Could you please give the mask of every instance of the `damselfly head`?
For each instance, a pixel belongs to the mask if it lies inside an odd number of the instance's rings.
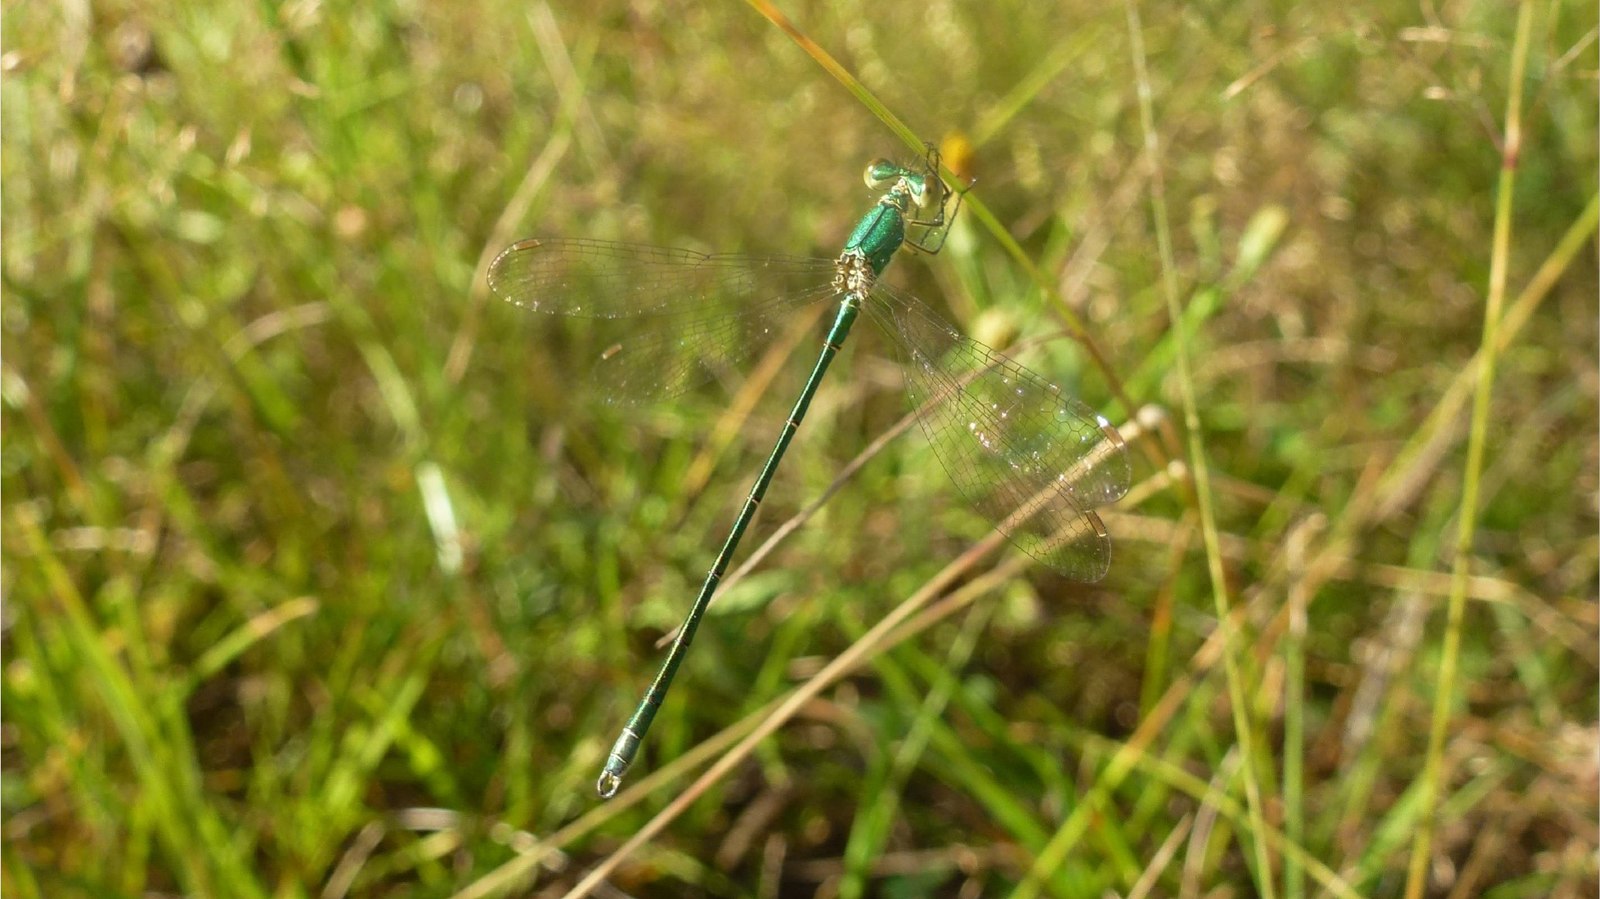
[[[917,188],[912,194],[918,206],[922,208],[927,208],[931,207],[942,208],[946,198],[947,188],[938,170],[933,169],[925,173],[915,176]]]
[[[883,159],[878,159],[868,164],[864,174],[864,180],[868,187],[874,190],[898,193],[909,198],[919,209],[942,203],[944,186],[936,170],[923,172]]]

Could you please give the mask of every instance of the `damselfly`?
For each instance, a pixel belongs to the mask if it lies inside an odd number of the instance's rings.
[[[878,279],[901,245],[937,253],[962,200],[941,177],[937,152],[931,149],[919,168],[877,159],[866,167],[865,181],[881,194],[834,259],[769,256],[718,255],[594,240],[530,239],[513,244],[492,262],[487,283],[503,299],[534,312],[591,318],[604,336],[592,372],[607,402],[643,404],[679,395],[745,360],[776,320],[799,308],[828,300],[839,307],[818,358],[660,670],[610,751],[596,788],[602,797],[614,796],[689,647],[699,623],[831,361],[862,312],[879,326],[901,357],[909,395],[924,410],[919,424],[966,502],[1001,528],[1016,546],[1051,568],[1075,580],[1098,581],[1110,565],[1110,535],[1094,509],[1124,495],[1131,475],[1123,441],[1110,422],[1045,379],[961,333],[916,298]]]

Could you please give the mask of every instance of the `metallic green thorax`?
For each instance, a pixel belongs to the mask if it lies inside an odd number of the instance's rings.
[[[862,255],[872,268],[874,275],[881,274],[903,242],[905,210],[891,200],[892,195],[886,195],[876,207],[860,220],[851,234],[845,246],[844,254],[857,253]]]
[[[828,368],[850,330],[873,283],[905,241],[905,225],[913,205],[920,207],[941,200],[943,185],[933,164],[925,174],[880,159],[868,165],[864,178],[869,187],[885,191],[871,211],[857,224],[839,257],[833,287],[842,295],[839,310],[811,373],[701,589],[658,674],[609,753],[596,789],[603,798],[616,793],[622,775],[631,763],[687,651],[709,602],[724,574]]]

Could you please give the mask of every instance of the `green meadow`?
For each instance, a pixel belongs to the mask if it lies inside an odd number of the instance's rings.
[[[0,667],[1,888],[13,897],[1288,897],[1589,897],[1600,887],[1600,537],[1600,280],[1597,275],[1597,12],[1593,2],[1326,3],[628,2],[129,3],[5,3],[0,54]],[[493,255],[520,237],[595,238],[716,252],[832,257],[874,198],[859,173],[876,156],[916,162],[926,139],[971,189],[941,254],[903,253],[884,276],[1121,426],[1134,474],[1128,496],[1101,513],[1114,543],[1109,574],[1093,585],[1064,579],[1009,545],[958,493],[914,422],[891,346],[860,326],[823,383],[621,793],[602,802],[593,784],[614,737],[652,676],[809,371],[830,312],[801,313],[709,384],[666,404],[606,405],[555,319],[497,300],[484,282]]]

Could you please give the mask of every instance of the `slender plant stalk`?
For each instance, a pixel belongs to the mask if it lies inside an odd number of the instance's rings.
[[[1133,0],[1126,2],[1142,127],[1151,180],[1151,198],[1163,275],[1163,290],[1173,328],[1174,344],[1191,465],[1218,626],[1224,629],[1223,660],[1237,742],[1243,755],[1242,771],[1251,826],[1248,838],[1255,855],[1255,881],[1264,899],[1274,899],[1271,859],[1263,835],[1265,828],[1261,794],[1254,757],[1255,746],[1244,687],[1235,653],[1230,628],[1229,601],[1213,504],[1210,480],[1192,376],[1188,339],[1181,325],[1182,313],[1177,294],[1176,276],[1152,106],[1150,86],[1137,7]]]
[[[1491,348],[1482,346],[1457,374],[1450,386],[1422,424],[1399,452],[1378,486],[1379,502],[1373,516],[1382,522],[1414,499],[1415,485],[1423,483],[1430,461],[1443,454],[1445,443],[1453,440],[1454,428],[1466,399],[1468,386],[1477,382],[1482,361]],[[1491,350],[1497,353],[1504,350],[1520,331],[1576,257],[1592,238],[1600,222],[1600,196],[1592,195],[1589,202],[1519,294],[1497,325],[1498,342]]]
[[[1284,645],[1285,682],[1283,694],[1284,735],[1282,788],[1284,807],[1284,833],[1289,845],[1303,848],[1305,844],[1304,789],[1305,720],[1304,716],[1306,644],[1308,633],[1308,609],[1312,596],[1300,575],[1303,570],[1307,544],[1313,537],[1313,524],[1303,522],[1289,533],[1285,555],[1293,580],[1288,592],[1289,630]],[[1305,894],[1305,871],[1297,853],[1286,853],[1283,858],[1285,899],[1301,899]]]
[[[1507,102],[1506,126],[1497,194],[1490,273],[1482,336],[1481,363],[1476,387],[1452,571],[1446,627],[1437,680],[1428,748],[1424,764],[1419,825],[1412,845],[1405,896],[1409,899],[1419,899],[1425,892],[1448,724],[1455,697],[1467,583],[1477,516],[1492,391],[1498,355],[1498,335],[1506,288],[1515,180],[1520,155],[1522,94],[1534,5],[1526,0],[1520,6],[1513,51]]]
[[[886,125],[912,150],[921,150],[922,142],[918,135],[889,109],[824,48],[815,42],[780,10],[767,0],[747,0],[748,4],[763,16],[786,33],[811,57]]]

